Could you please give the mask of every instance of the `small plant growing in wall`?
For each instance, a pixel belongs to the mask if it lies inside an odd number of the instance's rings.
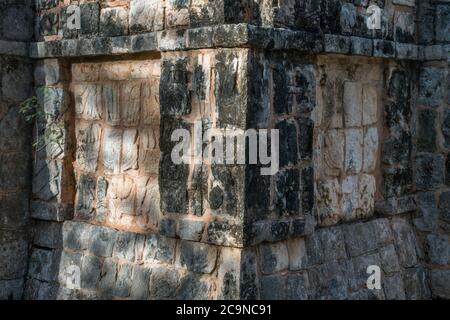
[[[36,129],[35,138],[33,145],[38,152],[49,145],[53,145],[61,146],[63,142],[62,140],[64,136],[64,119],[61,112],[56,112],[54,111],[60,108],[53,108],[61,105],[64,97],[60,97],[52,91],[56,89],[44,86],[36,88],[36,95],[33,96],[23,101],[19,107],[19,112],[23,117],[27,123],[34,124]],[[50,107],[45,108],[44,104],[49,105]]]

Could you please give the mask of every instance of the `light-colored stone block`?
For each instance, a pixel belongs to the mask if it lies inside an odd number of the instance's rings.
[[[354,82],[345,82],[344,87],[343,103],[345,124],[346,127],[357,127],[361,125],[362,121],[362,84]]]
[[[361,172],[363,161],[363,129],[356,129],[353,128],[345,130],[345,170],[347,174],[356,174]]]
[[[363,88],[363,125],[370,125],[376,123],[378,119],[378,95],[377,88],[372,85],[365,85]]]
[[[363,171],[368,173],[374,171],[376,167],[379,153],[379,140],[378,129],[375,127],[372,127],[365,129],[364,142],[364,158]]]

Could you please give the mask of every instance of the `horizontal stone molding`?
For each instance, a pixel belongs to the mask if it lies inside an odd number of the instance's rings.
[[[324,34],[302,31],[294,31],[287,29],[262,27],[246,24],[231,24],[205,27],[182,30],[170,30],[115,37],[102,37],[36,42],[30,44],[30,57],[35,59],[58,57],[74,57],[93,56],[116,55],[173,51],[180,51],[211,48],[236,48],[243,47],[270,50],[296,50],[313,54],[336,54],[385,58],[397,60],[411,60],[420,61],[449,59],[450,45],[438,45],[428,46],[377,39],[329,34]]]
[[[23,57],[28,57],[29,55],[29,44],[26,42],[10,41],[0,40],[0,55],[14,56]]]

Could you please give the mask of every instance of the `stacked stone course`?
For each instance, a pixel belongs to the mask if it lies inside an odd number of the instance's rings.
[[[0,127],[2,132],[0,178],[0,298],[53,299],[450,299],[450,83],[448,67],[450,60],[450,1],[379,0],[373,1],[311,0],[106,0],[96,1],[40,0],[34,1],[10,0],[0,5]],[[211,127],[225,134],[236,129],[278,129],[280,133],[280,169],[274,176],[262,176],[261,165],[174,164],[170,158],[175,143],[170,139],[174,129],[186,129],[192,134],[201,134]],[[19,103],[32,95],[32,86],[47,88],[36,91],[39,108],[49,116],[36,122],[33,139],[45,132],[56,118],[61,124],[58,138],[31,152],[31,129],[25,126],[18,112]],[[382,9],[381,30],[370,30],[365,23],[366,9],[375,3]],[[367,268],[372,264],[382,268],[382,290],[367,290]],[[69,28],[74,5],[80,7],[80,29]],[[72,270],[80,270],[80,286],[72,287]]]

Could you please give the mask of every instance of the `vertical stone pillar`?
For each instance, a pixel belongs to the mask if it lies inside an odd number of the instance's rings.
[[[27,41],[31,40],[32,34],[33,11],[28,1],[10,1],[0,3],[0,152],[0,295],[0,299],[21,299],[28,260],[28,242],[30,238],[29,227],[29,196],[31,185],[31,127],[20,112],[20,104],[32,95],[32,63],[28,57]]]
[[[33,183],[31,203],[31,216],[33,220],[33,239],[27,276],[25,295],[25,299],[43,299],[54,298],[57,290],[56,279],[61,254],[62,236],[62,222],[73,217],[74,193],[75,188],[73,174],[73,116],[74,110],[70,108],[71,98],[68,89],[69,72],[68,67],[64,60],[50,59],[40,60],[36,65],[34,74],[35,80],[35,89],[37,96],[37,107],[33,137],[34,141],[33,168]]]

